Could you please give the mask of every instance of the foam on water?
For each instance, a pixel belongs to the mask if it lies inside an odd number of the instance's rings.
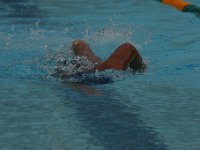
[[[73,66],[67,68],[63,66],[58,64],[63,58],[68,63],[74,61],[73,55],[70,49],[73,38],[68,36],[64,41],[62,37],[70,34],[71,30],[65,28],[63,32],[63,36],[61,36],[59,31],[54,30],[50,30],[46,31],[40,27],[40,21],[36,21],[34,26],[27,27],[12,25],[10,28],[10,34],[5,33],[1,35],[4,40],[2,43],[6,54],[6,49],[10,50],[11,49],[20,50],[20,54],[15,51],[17,60],[7,60],[4,62],[2,62],[4,70],[1,74],[2,78],[3,77],[9,76],[13,78],[39,79],[49,79],[53,80],[52,75],[53,73],[55,76],[55,68],[65,71],[61,76],[67,73],[73,75],[83,71],[83,69],[75,70],[74,71]],[[133,34],[134,30],[134,26],[129,25],[127,26],[114,23],[111,18],[109,20],[112,26],[109,28],[104,28],[100,29],[92,27],[86,26],[82,33],[80,38],[81,38],[88,42],[97,54],[106,58],[113,52],[117,44],[122,41],[130,41],[131,43]],[[70,82],[86,82],[86,78],[90,82],[98,82],[98,77],[104,77],[105,81],[100,82],[110,82],[119,81],[128,77],[131,73],[120,71],[116,71],[112,70],[110,71],[100,72],[93,74],[85,74],[80,77],[73,77],[69,79],[65,79],[65,81]],[[75,60],[83,64],[88,65],[88,70],[94,67],[94,64],[90,64],[90,62],[86,60]],[[22,46],[20,38],[26,39],[24,44]],[[108,51],[103,50],[105,46],[106,47],[110,47],[112,49]],[[51,36],[56,36],[58,43],[55,42]],[[11,52],[13,56],[13,52]],[[107,54],[107,56],[104,55]]]

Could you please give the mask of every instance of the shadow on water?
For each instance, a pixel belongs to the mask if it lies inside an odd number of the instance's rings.
[[[102,93],[95,96],[80,96],[80,98],[74,100],[75,106],[77,110],[78,114],[78,118],[80,118],[84,126],[89,129],[90,134],[95,138],[91,140],[95,143],[97,139],[97,143],[104,146],[106,149],[121,150],[166,150],[167,146],[161,138],[159,138],[159,134],[155,132],[152,128],[147,127],[144,123],[139,117],[139,115],[132,113],[134,112],[129,112],[127,107],[120,102],[119,99],[122,99],[115,91],[106,89],[108,90],[101,91],[96,93]],[[77,89],[80,90],[79,85],[77,85]]]

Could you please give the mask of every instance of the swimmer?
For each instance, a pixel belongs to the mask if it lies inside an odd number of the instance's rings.
[[[103,61],[97,56],[95,55],[89,45],[85,42],[81,40],[75,40],[72,44],[72,50],[75,56],[83,56],[87,58],[90,61],[95,64],[94,67],[89,70],[89,72],[99,71],[103,71],[107,69],[124,70],[128,69],[129,67],[134,70],[140,70],[145,68],[146,66],[143,61],[142,58],[139,53],[134,46],[129,43],[125,43],[119,46],[114,52],[107,60]]]
[[[161,2],[163,3],[171,6],[174,7],[180,11],[185,12],[189,12],[194,14],[199,17],[200,17],[200,7],[197,6],[189,3],[182,0],[156,0]]]
[[[139,53],[134,46],[129,43],[125,43],[119,46],[113,53],[109,58],[104,61],[102,60],[97,56],[95,54],[87,43],[81,40],[75,40],[72,42],[71,51],[73,52],[74,56],[73,60],[68,64],[67,64],[65,59],[59,60],[61,65],[58,65],[55,70],[54,76],[59,76],[64,79],[70,77],[83,74],[86,73],[92,73],[98,71],[103,71],[109,69],[122,70],[126,70],[129,68],[133,70],[134,71],[140,71],[145,69],[146,67],[145,63],[143,62],[142,58]]]

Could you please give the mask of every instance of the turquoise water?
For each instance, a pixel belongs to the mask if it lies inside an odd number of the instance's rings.
[[[198,150],[200,146],[200,121],[199,117],[200,113],[200,50],[200,32],[199,28],[200,19],[191,14],[181,13],[172,8],[163,5],[155,1],[145,0],[122,1],[116,0],[106,1],[62,0],[58,1],[50,0],[37,0],[33,1],[25,0],[0,0],[0,7],[0,125],[0,150],[7,150],[89,150],[188,150]],[[97,55],[104,59],[108,57],[118,45],[124,42],[130,42],[137,47],[147,64],[148,68],[144,73],[132,75],[128,73],[109,73],[119,78],[112,84],[85,84],[61,81],[50,76],[51,72],[55,66],[56,58],[60,55],[69,55],[67,51],[71,45],[71,41],[78,38],[85,40],[89,43]],[[189,2],[200,5],[199,0],[188,0]]]

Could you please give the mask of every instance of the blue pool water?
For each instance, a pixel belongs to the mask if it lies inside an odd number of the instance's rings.
[[[99,1],[89,0],[37,0],[33,1],[27,0],[0,0],[0,129],[0,150],[7,150],[134,150],[199,150],[200,144],[200,51],[200,29],[200,19],[191,14],[185,14],[152,0],[129,0],[125,1],[115,0],[108,1],[104,0]],[[109,73],[109,75],[117,76],[115,82],[110,84],[85,84],[61,81],[50,76],[51,72],[55,66],[56,58],[60,55],[69,55],[67,51],[70,47],[73,40],[79,38],[85,40],[89,43],[97,55],[104,59],[108,57],[118,45],[124,42],[130,42],[137,47],[147,64],[148,69],[143,73],[133,75],[126,72]],[[194,4],[200,5],[199,0],[187,0]]]

